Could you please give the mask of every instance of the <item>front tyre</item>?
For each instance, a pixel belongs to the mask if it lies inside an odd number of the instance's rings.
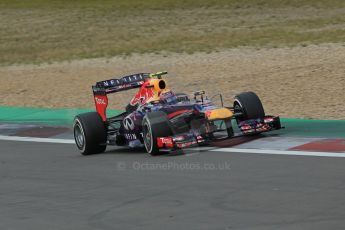
[[[107,138],[107,133],[105,125],[103,121],[97,112],[90,112],[88,113],[80,114],[75,117],[73,126],[75,142],[82,155],[88,155],[92,154],[101,153],[105,151]]]
[[[265,117],[265,114],[263,106],[260,99],[259,98],[255,93],[251,92],[243,92],[235,97],[234,105],[234,109],[235,113],[241,113],[242,115],[238,117],[236,117],[237,121],[240,121],[252,119],[261,119]]]
[[[167,137],[172,135],[172,131],[170,126],[168,117],[167,117],[166,113],[165,113],[161,111],[157,111],[155,112],[147,113],[143,119],[142,125],[143,131],[143,139],[146,150],[151,156],[159,155],[160,153],[159,149],[157,145],[157,138],[160,137]]]

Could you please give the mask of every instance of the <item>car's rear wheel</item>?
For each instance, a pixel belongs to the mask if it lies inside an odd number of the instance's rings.
[[[149,154],[155,156],[161,154],[157,145],[157,138],[160,137],[167,137],[172,135],[172,130],[170,126],[169,120],[165,112],[160,111],[156,111],[156,112],[147,113],[143,119],[142,125],[143,129],[143,139],[146,150]]]
[[[235,97],[234,106],[234,110],[235,114],[242,114],[239,116],[235,118],[239,121],[240,121],[252,119],[257,119],[264,118],[265,114],[263,106],[260,99],[259,98],[255,93],[251,92],[245,92],[240,94]]]
[[[74,136],[75,142],[82,155],[87,155],[99,153],[104,152],[106,148],[107,134],[106,128],[104,123],[101,118],[97,112],[91,112],[89,113],[80,114],[75,117],[73,128],[74,132]]]

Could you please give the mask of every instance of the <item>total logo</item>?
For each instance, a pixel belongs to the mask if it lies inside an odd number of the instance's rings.
[[[172,144],[172,138],[162,137],[160,137],[160,139],[161,143],[166,144]]]
[[[104,99],[102,98],[95,97],[95,99],[96,103],[102,105],[106,105],[106,103]]]
[[[158,137],[157,140],[157,146],[160,148],[173,148],[173,142],[171,137]]]

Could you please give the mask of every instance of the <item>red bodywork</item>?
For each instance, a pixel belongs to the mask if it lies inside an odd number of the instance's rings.
[[[106,121],[107,117],[106,116],[106,111],[108,104],[108,100],[107,95],[94,95],[94,99],[96,108],[96,110],[101,117],[103,121]]]
[[[158,148],[172,148],[174,147],[173,138],[171,137],[158,137],[157,140],[157,144]]]
[[[141,104],[145,104],[148,100],[154,96],[154,92],[152,87],[149,87],[150,83],[149,80],[146,80],[142,85],[137,93],[132,99],[129,104],[133,106],[139,103]]]

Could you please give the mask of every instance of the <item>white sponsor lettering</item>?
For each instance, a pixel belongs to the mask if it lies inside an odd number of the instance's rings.
[[[104,99],[95,97],[95,100],[97,104],[106,105],[106,103]]]
[[[161,142],[164,144],[172,144],[172,142],[171,138],[160,137]]]
[[[137,138],[135,134],[126,133],[125,135],[124,133],[125,138],[129,140],[136,140]]]

